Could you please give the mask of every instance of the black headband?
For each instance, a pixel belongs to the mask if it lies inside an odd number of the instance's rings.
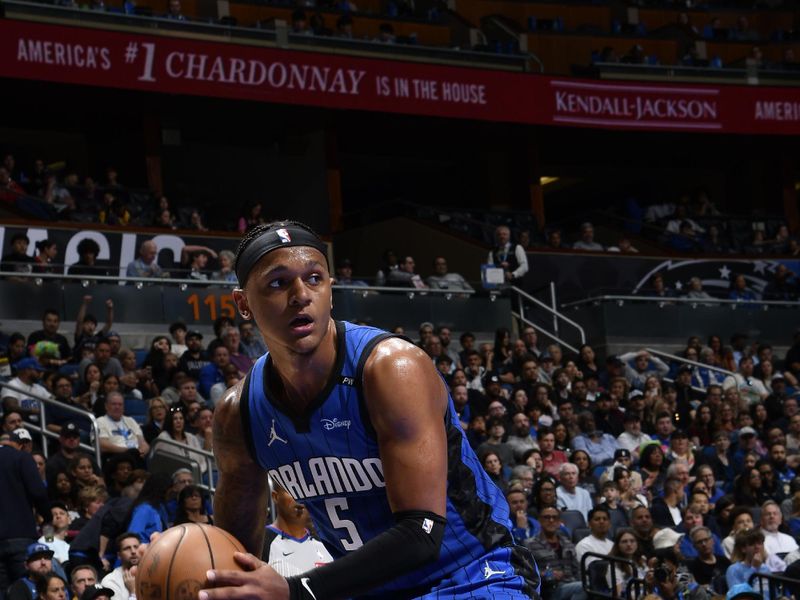
[[[271,251],[284,247],[307,246],[318,250],[327,258],[327,246],[313,233],[303,228],[292,225],[287,225],[267,230],[249,244],[237,259],[235,268],[240,287],[244,286],[251,270],[260,259]]]

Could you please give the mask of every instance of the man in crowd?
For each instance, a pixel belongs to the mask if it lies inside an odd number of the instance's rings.
[[[131,568],[139,563],[139,551],[140,541],[137,534],[130,532],[126,532],[119,535],[116,539],[117,554],[120,565],[103,578],[101,582],[102,586],[113,591],[114,600],[129,600],[130,596],[134,594],[134,573],[131,572]]]
[[[113,375],[119,378],[123,376],[124,372],[118,359],[112,356],[111,344],[105,339],[98,339],[95,343],[93,357],[83,359],[79,366],[79,371],[82,375],[89,364],[96,364],[99,368],[103,376]]]
[[[604,555],[608,555],[613,547],[613,542],[607,538],[611,525],[610,516],[607,509],[600,507],[596,507],[591,509],[588,515],[588,523],[590,530],[590,535],[582,539],[576,546],[577,559],[579,563],[586,552],[590,552]],[[587,561],[587,565],[599,559],[591,556]]]
[[[262,339],[260,333],[258,333],[251,321],[243,321],[238,325],[241,341],[240,345],[244,352],[250,359],[255,360],[267,352],[267,348]]]
[[[99,467],[92,456],[80,450],[79,446],[81,432],[77,424],[73,421],[67,421],[61,427],[59,438],[59,446],[58,451],[54,453],[47,459],[46,468],[47,477],[48,481],[55,481],[55,476],[60,472],[69,472],[70,462],[79,456],[87,456],[91,461],[94,474],[99,477],[101,473]]]
[[[530,419],[522,412],[515,413],[511,419],[512,425],[512,430],[505,443],[511,447],[514,453],[515,460],[519,462],[526,451],[530,449],[538,447],[536,440],[531,435]]]
[[[585,600],[587,596],[583,589],[580,579],[580,569],[575,546],[563,530],[560,512],[557,508],[550,506],[540,509],[539,514],[540,532],[525,541],[524,545],[531,551],[537,564],[540,574],[550,573],[550,578],[544,576],[542,582],[542,592],[552,600]]]
[[[558,506],[564,510],[575,510],[581,512],[586,520],[592,508],[593,504],[590,494],[583,488],[577,487],[579,474],[578,473],[578,467],[572,463],[565,463],[560,466],[559,473],[559,478],[560,484],[557,490],[557,500]],[[606,510],[606,518],[608,514]]]
[[[473,289],[461,274],[448,272],[448,267],[447,260],[441,256],[437,256],[434,261],[434,275],[429,276],[426,281],[429,288],[436,289],[458,291],[472,291]]]
[[[28,247],[30,242],[28,237],[23,233],[15,233],[11,239],[11,250],[2,259],[2,263],[0,267],[3,271],[18,273],[30,273],[32,270],[33,258],[27,254]],[[29,279],[22,277],[7,276],[9,280],[23,282],[29,282]],[[2,175],[3,171],[0,167],[0,193],[2,193]]]
[[[65,360],[69,360],[71,356],[71,350],[67,338],[58,332],[60,324],[60,313],[54,309],[50,308],[45,310],[42,320],[42,329],[32,332],[29,336],[27,342],[27,346],[31,348],[41,341],[47,341],[56,344],[59,348],[59,357]]]
[[[398,269],[390,271],[387,280],[387,286],[418,288],[419,289],[427,289],[427,286],[419,275],[415,271],[415,262],[413,256],[406,256],[399,264]]]
[[[101,451],[105,454],[114,454],[129,453],[133,456],[144,458],[149,451],[149,446],[144,438],[140,427],[134,419],[124,415],[124,398],[119,392],[110,392],[106,397],[105,404],[106,414],[97,419],[98,438]]]
[[[97,582],[97,571],[93,566],[86,564],[82,564],[74,567],[70,576],[70,588],[73,599],[81,599],[82,595],[87,587],[94,587]]]
[[[672,528],[680,524],[682,520],[680,505],[684,499],[685,494],[684,487],[679,479],[675,478],[668,478],[664,485],[664,493],[663,497],[658,497],[653,500],[651,509],[654,523],[659,527],[664,528]]]
[[[207,364],[200,370],[199,383],[199,390],[203,397],[210,397],[211,393],[211,389],[214,385],[225,381],[225,369],[230,363],[230,354],[228,350],[223,344],[214,349],[211,362]]]
[[[528,263],[527,256],[524,249],[518,244],[511,243],[511,234],[510,229],[506,226],[498,226],[495,231],[495,235],[496,245],[488,255],[487,264],[503,269],[504,279],[506,283],[510,283],[519,282],[528,271]]]
[[[617,442],[620,448],[626,449],[635,456],[638,456],[639,446],[652,440],[648,434],[642,432],[640,415],[635,412],[627,411],[623,419],[624,430],[617,438]]]
[[[605,248],[594,240],[594,229],[592,223],[588,222],[583,222],[580,227],[581,238],[573,244],[573,249],[602,252]]]
[[[18,375],[7,383],[9,387],[3,387],[0,391],[2,395],[2,405],[4,411],[18,411],[26,421],[33,423],[39,423],[39,417],[40,403],[37,397],[50,397],[50,393],[39,382],[45,369],[36,358],[30,357],[19,361],[14,365]]]
[[[39,598],[36,588],[36,584],[39,578],[54,570],[54,565],[53,560],[54,552],[47,546],[41,543],[32,543],[27,548],[25,563],[25,574],[14,582],[8,589],[6,596],[8,600],[36,600]]]
[[[610,434],[602,432],[596,428],[595,419],[591,412],[582,412],[578,417],[578,425],[581,431],[581,435],[577,436],[573,441],[573,450],[583,450],[589,454],[592,458],[592,462],[596,465],[600,465],[610,463],[613,459],[614,453],[618,447],[616,439]]]
[[[764,547],[769,555],[776,555],[782,558],[787,554],[798,550],[798,544],[792,536],[779,531],[783,518],[779,505],[774,500],[769,500],[762,505],[761,512],[761,530],[764,535]]]
[[[158,249],[156,243],[151,240],[143,241],[140,246],[138,258],[128,264],[126,271],[126,277],[147,278],[160,278],[164,276],[163,271],[157,262]]]
[[[202,347],[202,343],[203,335],[199,331],[193,330],[187,333],[185,339],[187,349],[179,359],[178,370],[185,373],[195,380],[199,380],[201,371],[209,362],[207,354]]]

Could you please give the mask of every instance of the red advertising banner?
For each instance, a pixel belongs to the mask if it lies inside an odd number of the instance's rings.
[[[636,130],[661,130],[792,135],[800,135],[800,88],[615,83],[387,60],[372,59],[128,33],[0,19],[0,77],[17,78],[128,89],[324,107],[533,124]]]

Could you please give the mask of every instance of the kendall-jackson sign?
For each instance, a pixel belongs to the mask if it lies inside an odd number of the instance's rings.
[[[744,86],[683,86],[596,82],[499,71],[373,59],[107,31],[0,19],[0,77],[17,78],[150,91],[324,107],[535,124],[628,129],[800,135],[800,89]]]

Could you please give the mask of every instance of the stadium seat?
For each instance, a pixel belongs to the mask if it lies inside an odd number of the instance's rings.
[[[586,537],[590,535],[591,531],[588,527],[579,527],[574,529],[572,533],[572,539],[573,543],[577,544],[581,540]]]
[[[561,519],[562,521],[569,531],[573,532],[579,528],[584,528],[587,526],[586,521],[583,515],[580,511],[572,510],[566,510],[561,513]]]
[[[146,401],[132,396],[127,396],[124,400],[124,407],[125,415],[130,417],[137,421],[137,423],[142,424],[146,422],[148,410],[148,405]]]

